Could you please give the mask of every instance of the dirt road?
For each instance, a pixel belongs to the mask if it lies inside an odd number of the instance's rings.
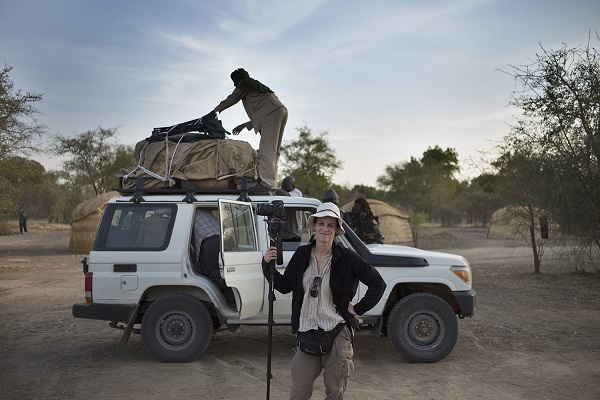
[[[375,338],[365,331],[358,334],[355,343],[355,372],[348,385],[345,399],[600,399],[600,275],[572,274],[573,268],[547,259],[539,276],[531,272],[530,250],[511,241],[487,240],[483,229],[448,229],[431,232],[419,242],[422,247],[462,254],[471,262],[478,299],[477,313],[473,318],[459,321],[460,333],[458,344],[449,357],[436,364],[408,364],[400,358],[387,338]],[[188,398],[264,400],[266,392],[267,327],[241,327],[235,334],[224,330],[214,336],[207,352],[196,361],[188,364],[164,364],[155,362],[145,350],[139,335],[133,335],[125,348],[119,348],[120,332],[108,327],[106,322],[74,319],[71,315],[71,304],[83,301],[83,276],[79,256],[68,252],[69,232],[37,233],[0,237],[0,399],[179,399]],[[289,327],[274,327],[271,399],[286,399],[288,394],[293,341]],[[324,398],[322,382],[318,379],[314,398]]]

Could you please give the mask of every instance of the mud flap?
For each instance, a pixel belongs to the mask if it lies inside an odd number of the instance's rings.
[[[133,329],[134,324],[138,314],[139,304],[134,308],[133,308],[129,316],[128,321],[126,326],[122,337],[120,341],[119,346],[123,346],[126,345],[129,339]]]
[[[383,324],[383,315],[380,315],[377,320],[375,324],[373,326],[371,330],[371,335],[377,338],[381,336]]]

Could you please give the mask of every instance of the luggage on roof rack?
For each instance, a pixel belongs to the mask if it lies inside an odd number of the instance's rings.
[[[202,117],[197,119],[191,120],[167,127],[162,127],[154,128],[150,137],[145,140],[151,142],[161,140],[166,136],[171,136],[184,133],[193,132],[203,133],[195,138],[197,139],[192,141],[204,139],[224,139],[226,134],[231,134],[223,128],[221,121],[216,118],[208,119]]]
[[[122,183],[122,188],[136,188],[136,178],[143,178],[144,188],[187,188],[187,181],[194,180],[198,189],[222,189],[235,188],[243,176],[251,183],[257,180],[257,153],[248,142],[225,138],[224,132],[220,137],[217,130],[200,133],[195,131],[208,124],[217,125],[225,132],[217,118],[203,123],[200,119],[164,128],[155,128],[152,135],[136,144],[135,149],[136,165],[120,170],[117,176]]]

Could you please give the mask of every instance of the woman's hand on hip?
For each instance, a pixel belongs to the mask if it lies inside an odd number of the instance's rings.
[[[355,311],[354,310],[354,305],[351,303],[349,303],[348,306],[348,311],[351,315],[355,316],[357,315]]]

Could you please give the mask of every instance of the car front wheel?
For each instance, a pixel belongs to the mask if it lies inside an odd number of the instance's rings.
[[[426,293],[414,293],[403,298],[392,308],[387,321],[387,333],[393,345],[403,358],[409,362],[422,363],[432,363],[442,360],[453,350],[458,338],[458,323],[456,315],[450,305],[438,296]]]

